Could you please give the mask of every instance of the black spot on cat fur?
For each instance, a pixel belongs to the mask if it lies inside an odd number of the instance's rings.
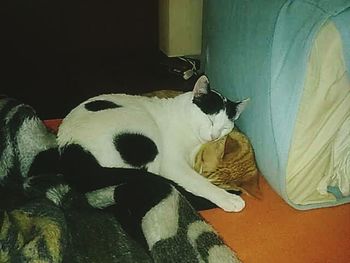
[[[84,105],[87,110],[90,111],[94,111],[94,112],[103,110],[116,108],[121,107],[121,106],[113,102],[105,100],[97,100],[89,102]]]
[[[142,179],[148,176],[154,177],[164,182],[171,182],[168,180],[156,175],[154,175],[142,169],[122,168],[110,168],[100,166],[95,157],[81,146],[76,144],[71,144],[61,149],[60,164],[61,172],[64,176],[66,181],[78,191],[84,193],[98,189],[114,185],[120,185],[128,183],[137,183]]]
[[[229,119],[233,119],[236,116],[237,112],[237,107],[239,103],[233,102],[229,100],[227,100],[226,105],[226,112],[227,114]]]
[[[215,92],[210,91],[206,94],[204,94],[200,96],[196,97],[193,98],[193,103],[197,105],[201,110],[203,112],[206,114],[215,114],[219,112],[221,110],[225,108],[225,104],[223,99],[220,95]]]
[[[128,164],[132,166],[140,168],[145,167],[146,164],[154,160],[158,153],[157,145],[149,138],[145,136],[140,134],[127,133],[123,133],[116,136],[114,140],[114,144],[117,150],[120,154],[123,160]]]

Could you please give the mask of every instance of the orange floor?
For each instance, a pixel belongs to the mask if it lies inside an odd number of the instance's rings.
[[[237,254],[244,263],[341,263],[350,263],[350,204],[329,208],[325,208],[306,211],[299,211],[292,208],[285,203],[270,187],[265,180],[261,180],[260,183],[263,195],[263,199],[259,200],[246,196],[242,196],[246,201],[246,207],[241,213],[226,213],[219,209],[213,209],[201,212],[205,219],[213,225],[215,229],[219,232],[226,242]]]

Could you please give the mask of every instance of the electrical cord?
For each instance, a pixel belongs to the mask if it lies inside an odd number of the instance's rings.
[[[192,67],[191,69],[187,70],[183,73],[183,78],[186,80],[190,79],[193,75],[197,75],[197,71],[196,64],[192,61],[189,59],[185,57],[178,57],[179,59],[184,61],[190,64]]]

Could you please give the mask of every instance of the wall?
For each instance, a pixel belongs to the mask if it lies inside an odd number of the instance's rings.
[[[1,34],[0,61],[2,70],[0,80],[0,92],[13,96],[33,105],[40,110],[51,107],[56,108],[70,107],[79,99],[71,99],[90,94],[99,84],[97,78],[103,79],[110,86],[118,86],[118,81],[122,82],[123,73],[118,78],[117,73],[124,69],[126,63],[131,65],[142,59],[146,60],[152,58],[157,49],[157,0],[136,1],[122,1],[102,0],[98,1],[86,0],[82,1],[66,0],[56,1],[34,0],[3,0],[0,12],[0,30]],[[43,100],[51,101],[55,97],[56,101],[44,104]]]

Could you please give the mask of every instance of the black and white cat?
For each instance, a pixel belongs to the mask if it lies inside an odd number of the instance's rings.
[[[16,234],[22,231],[15,223],[9,231],[9,223],[0,225],[0,229],[4,234],[0,239],[0,252],[9,256],[11,260],[16,261],[15,257],[21,256],[26,262],[32,260],[60,262],[67,252],[64,240],[69,240],[68,247],[79,248],[73,259],[69,257],[69,262],[87,262],[90,254],[77,244],[87,242],[79,238],[89,237],[79,231],[87,231],[98,239],[100,230],[90,229],[90,224],[77,229],[74,222],[84,225],[93,217],[97,226],[99,222],[86,206],[85,198],[89,205],[112,214],[117,220],[112,224],[123,228],[116,227],[112,228],[113,233],[108,240],[113,243],[106,243],[106,247],[113,246],[113,253],[109,250],[98,251],[103,258],[109,258],[108,262],[223,262],[231,263],[240,261],[215,231],[192,207],[193,200],[201,202],[204,198],[197,198],[170,180],[146,171],[148,162],[144,161],[135,165],[138,169],[128,168],[103,167],[99,163],[97,157],[91,154],[93,148],[86,149],[84,141],[71,140],[61,147],[61,157],[58,156],[56,137],[48,131],[36,114],[33,108],[14,99],[0,97],[0,218],[4,219],[14,208],[17,212],[30,202],[38,211],[34,218],[32,207],[30,213],[33,221],[28,221],[32,228],[36,228],[35,222],[46,228],[41,222],[49,215],[55,222],[55,237],[31,231],[37,242],[22,243]],[[134,161],[141,161],[152,153],[152,143],[148,140],[143,139],[128,142],[128,147],[120,145],[124,159]],[[99,118],[99,113],[107,112],[110,107],[116,108],[116,102],[94,100],[86,106],[92,118],[91,122]],[[135,247],[129,236],[149,251],[149,256],[140,257],[140,250]],[[54,243],[56,236],[62,246],[55,247],[54,251],[47,245],[48,239]],[[135,144],[142,147],[141,152],[127,151]],[[112,119],[105,119],[104,126],[109,133],[108,124],[115,121],[112,115]],[[79,129],[81,122],[77,121],[70,126],[72,130]],[[88,139],[100,143],[94,136],[94,131],[90,130],[92,137]],[[101,129],[95,135],[106,136]],[[77,193],[72,188],[80,190],[84,195]],[[101,143],[107,143],[107,150],[109,141],[105,140]],[[58,261],[53,261],[53,256],[57,257]],[[110,224],[104,227],[107,232]],[[130,110],[137,108],[137,103]],[[118,157],[117,153],[113,152],[114,156]],[[125,235],[124,230],[130,235]],[[113,134],[107,135],[113,138]],[[44,201],[44,207],[40,200]],[[27,215],[27,209],[23,215]],[[30,247],[27,252],[26,247]]]
[[[139,169],[162,176],[175,183],[194,195],[205,198],[228,212],[237,212],[243,209],[245,204],[241,197],[230,193],[212,184],[192,168],[195,155],[201,145],[207,142],[218,139],[230,132],[234,126],[234,122],[239,116],[245,107],[248,100],[237,102],[232,102],[215,91],[210,89],[208,78],[204,75],[197,80],[192,92],[188,92],[171,99],[162,99],[120,94],[113,94],[101,95],[87,100],[79,105],[68,114],[61,124],[58,134],[58,143],[63,160],[64,174],[68,176],[68,180],[86,192],[102,187],[122,184],[125,179],[116,172],[119,168]],[[135,174],[133,170],[119,170],[126,175],[125,171]],[[84,174],[85,178],[77,178],[77,174]],[[70,173],[74,178],[69,178]]]

